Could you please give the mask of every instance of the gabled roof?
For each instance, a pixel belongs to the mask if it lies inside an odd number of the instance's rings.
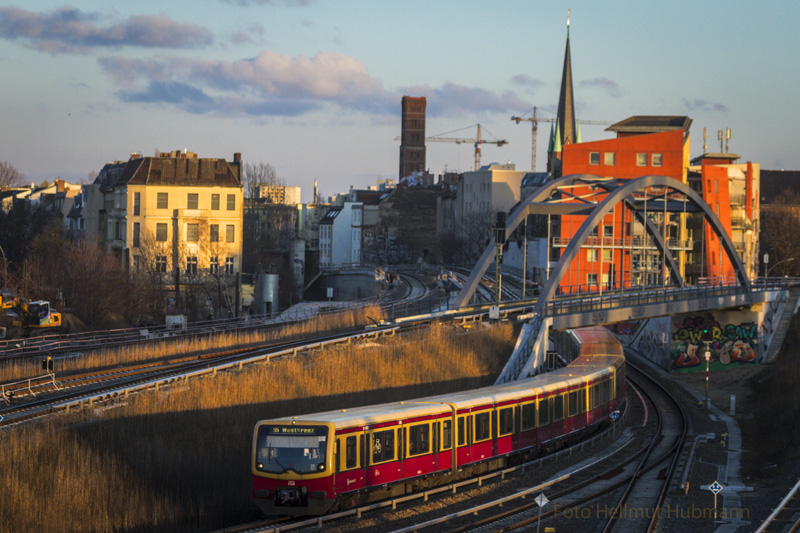
[[[322,225],[328,225],[333,224],[334,219],[338,216],[342,209],[341,207],[331,207],[325,215],[319,222]]]
[[[521,183],[521,187],[539,187],[547,183],[552,177],[551,172],[529,172],[531,173],[526,173]]]
[[[694,158],[690,162],[691,165],[699,165],[706,161],[712,164],[721,164],[730,163],[741,158],[738,154],[730,153],[705,153]]]
[[[389,190],[381,190],[377,191],[367,190],[358,190],[354,191],[355,201],[363,203],[365,205],[378,205],[386,199],[395,189],[391,189]]]
[[[211,158],[142,157],[123,162],[108,163],[97,177],[94,183],[101,183],[105,187],[112,187],[118,185],[180,185],[237,187],[241,186],[239,165],[230,163],[223,159]]]
[[[693,120],[686,116],[676,116],[636,115],[616,123],[608,127],[605,131],[611,131],[620,134],[639,134],[658,133],[677,130],[683,130],[688,132]]]

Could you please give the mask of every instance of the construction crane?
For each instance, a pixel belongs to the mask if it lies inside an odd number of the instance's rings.
[[[509,143],[507,140],[485,140],[481,138],[481,124],[476,124],[477,129],[476,138],[457,138],[437,136],[429,137],[424,138],[426,142],[450,142],[458,144],[467,143],[474,143],[474,170],[476,171],[480,170],[481,154],[480,144],[493,144],[499,147]],[[395,140],[401,140],[401,137],[396,137]],[[457,132],[462,130],[453,130]]]
[[[537,108],[534,106],[532,117],[530,118],[526,118],[514,116],[510,118],[518,124],[523,121],[527,121],[532,123],[531,160],[531,171],[536,172],[536,149],[537,143],[538,123],[541,122],[552,123],[557,122],[557,117],[549,118],[536,117]],[[606,121],[582,121],[581,124],[610,125],[614,122]]]

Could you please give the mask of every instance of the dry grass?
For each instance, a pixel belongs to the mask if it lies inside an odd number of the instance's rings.
[[[0,462],[0,531],[203,531],[258,518],[258,512],[249,497],[250,473],[249,464],[252,429],[256,420],[399,400],[491,384],[512,351],[516,335],[511,324],[464,333],[451,327],[439,327],[405,337],[361,345],[344,346],[191,382],[185,387],[133,396],[127,405],[49,419],[34,426],[6,430],[0,434],[3,451]]]
[[[286,341],[310,338],[316,335],[337,333],[365,326],[383,318],[383,312],[379,306],[370,306],[322,316],[313,319],[281,327],[275,327],[239,332],[226,332],[209,336],[188,337],[160,342],[130,344],[99,351],[89,352],[78,357],[58,360],[56,370],[59,375],[67,375],[79,372],[96,371],[118,366],[139,364],[192,355],[205,353],[215,350],[238,347],[253,347],[276,341]],[[6,383],[41,375],[39,358],[23,360],[0,360],[0,382]]]

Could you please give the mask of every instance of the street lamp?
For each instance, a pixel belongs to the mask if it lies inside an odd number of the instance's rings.
[[[777,266],[783,263],[793,261],[796,259],[793,257],[778,262],[773,265],[767,269],[766,276],[764,277],[769,277],[769,273]]]

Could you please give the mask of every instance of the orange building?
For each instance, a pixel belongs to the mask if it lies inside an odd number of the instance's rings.
[[[620,179],[631,179],[651,175],[668,176],[690,186],[701,195],[717,215],[741,258],[750,277],[755,277],[757,264],[758,195],[759,169],[757,164],[735,164],[736,154],[706,154],[690,162],[689,152],[691,119],[683,116],[634,116],[607,128],[618,135],[613,139],[565,145],[562,154],[562,175],[581,174]],[[561,284],[562,293],[669,284],[669,275],[651,237],[644,231],[644,225],[634,218],[630,210],[620,205],[605,216],[572,263]],[[647,215],[666,242],[683,278],[690,284],[733,280],[734,270],[717,237],[707,224],[702,224],[702,215],[671,212],[651,212]],[[555,250],[564,249],[585,219],[585,215],[562,215],[552,244]],[[569,203],[587,201],[590,187],[580,187],[562,192],[562,201]],[[652,187],[650,193],[657,196],[666,192]],[[601,201],[605,194],[592,196],[592,201]]]
[[[631,179],[648,175],[665,175],[687,184],[687,169],[689,161],[689,129],[691,118],[679,116],[634,116],[611,126],[607,130],[618,133],[616,138],[598,141],[565,145],[562,152],[562,175],[584,174],[610,178]],[[563,292],[576,292],[603,288],[607,289],[663,283],[665,274],[659,256],[641,224],[635,220],[630,211],[620,206],[605,216],[572,264],[561,284]],[[681,214],[666,213],[666,229],[662,213],[656,213],[650,217],[663,231],[673,255],[681,268],[685,261],[685,252],[692,250],[687,241]],[[586,217],[582,215],[563,215],[557,237],[552,244],[556,248],[565,248]],[[589,194],[590,188],[574,188],[570,193],[575,197],[565,202],[580,202],[583,195]]]

